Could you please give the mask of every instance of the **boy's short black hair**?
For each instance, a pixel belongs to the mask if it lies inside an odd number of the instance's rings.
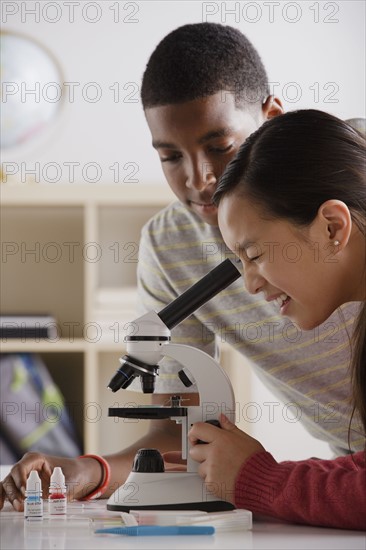
[[[235,94],[236,105],[242,108],[263,102],[269,94],[267,74],[259,55],[249,40],[238,30],[232,27],[214,23],[199,23],[185,25],[176,29],[163,38],[150,57],[142,79],[141,98],[144,109],[163,105],[180,103],[212,95],[221,91],[231,92]]]

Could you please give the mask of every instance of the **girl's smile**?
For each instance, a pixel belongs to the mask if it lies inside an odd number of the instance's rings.
[[[339,208],[346,207],[339,201],[327,201],[319,210],[318,215],[310,226],[301,228],[286,220],[272,219],[262,211],[260,207],[248,199],[236,194],[228,194],[220,202],[218,212],[219,226],[226,244],[242,260],[245,285],[248,291],[253,294],[263,292],[266,300],[275,303],[282,314],[288,317],[302,329],[309,330],[325,321],[337,307],[346,302],[359,299],[350,289],[355,288],[359,274],[347,259],[347,249],[342,246],[335,246],[332,229]],[[350,242],[355,242],[356,236],[351,234]],[[352,279],[355,285],[349,284]]]

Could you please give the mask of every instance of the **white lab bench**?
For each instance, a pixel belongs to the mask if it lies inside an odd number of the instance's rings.
[[[69,504],[66,519],[48,521],[46,516],[42,521],[32,522],[25,520],[22,513],[15,512],[8,502],[0,513],[0,550],[41,550],[124,549],[128,550],[157,549],[161,550],[174,548],[176,550],[198,549],[241,550],[253,549],[262,550],[272,549],[285,550],[306,550],[366,550],[366,533],[362,532],[294,525],[265,521],[254,521],[252,531],[218,532],[213,535],[153,536],[145,537],[138,537],[114,535],[96,535],[88,518],[100,513],[110,514],[106,509],[106,500],[85,503],[77,502]]]
[[[47,502],[44,506],[45,514],[44,520],[30,522],[24,519],[23,513],[16,512],[7,501],[0,515],[0,550],[97,550],[112,549],[141,550],[145,549],[206,550],[308,550],[366,550],[366,532],[295,525],[266,520],[255,520],[251,531],[218,532],[213,535],[152,536],[142,537],[94,534],[94,525],[88,518],[119,516],[116,512],[108,512],[106,508],[106,500],[68,503],[67,517],[50,521],[47,517]],[[11,466],[0,466],[0,479],[4,478],[10,470]]]

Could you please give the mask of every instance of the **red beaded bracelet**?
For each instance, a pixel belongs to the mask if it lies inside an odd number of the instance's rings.
[[[107,461],[102,457],[98,455],[90,454],[86,454],[88,455],[83,455],[78,458],[92,458],[98,461],[102,467],[103,471],[103,478],[101,482],[92,492],[81,498],[79,500],[85,501],[90,500],[96,499],[103,495],[107,489],[110,481],[111,473],[110,467]]]

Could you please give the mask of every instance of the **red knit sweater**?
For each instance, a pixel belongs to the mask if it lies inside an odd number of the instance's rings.
[[[365,453],[361,452],[331,460],[310,459],[296,462],[289,461],[277,463],[270,453],[263,451],[255,454],[243,464],[237,478],[235,488],[235,505],[239,508],[246,508],[256,513],[274,517],[286,521],[311,525],[350,529],[366,529],[366,476]]]

